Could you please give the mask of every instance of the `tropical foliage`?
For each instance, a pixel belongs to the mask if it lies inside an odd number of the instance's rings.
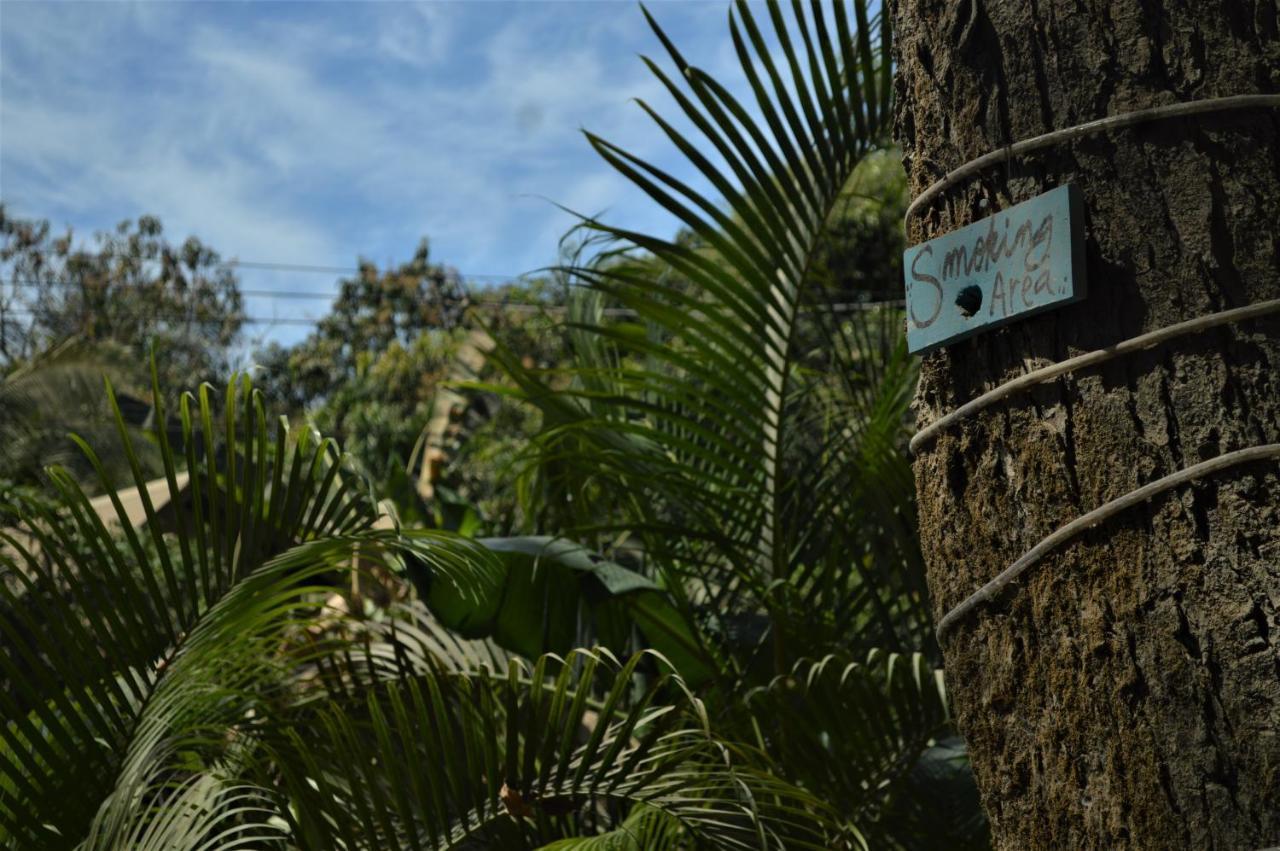
[[[114,448],[115,425],[103,387],[104,374],[121,388],[120,397],[126,421],[135,431],[147,421],[151,413],[147,383],[127,349],[111,343],[91,343],[76,336],[11,366],[0,375],[0,480],[30,488],[40,483],[45,465],[61,464],[86,484],[92,482],[92,468],[67,435],[72,432],[102,449],[104,464],[116,474],[128,474],[126,461]],[[144,469],[159,474],[159,458],[149,443],[142,444]]]
[[[576,849],[982,847],[986,837],[933,647],[903,448],[915,367],[902,346],[898,308],[851,298],[875,290],[832,277],[850,198],[883,156],[890,113],[890,27],[860,0],[828,9],[734,6],[729,32],[755,100],[747,105],[685,59],[650,17],[674,72],[648,61],[699,140],[642,102],[718,200],[595,135],[587,138],[606,160],[685,225],[671,241],[584,219],[585,250],[559,274],[572,285],[560,321],[568,349],[554,360],[531,357],[517,335],[494,332],[488,356],[498,378],[470,381],[471,390],[521,405],[530,434],[503,449],[511,470],[493,483],[518,501],[499,537],[471,537],[485,526],[442,510],[443,496],[388,470],[374,487],[364,475],[386,448],[364,449],[358,464],[310,429],[268,419],[263,394],[236,377],[221,398],[206,385],[170,413],[153,367],[154,411],[140,434],[110,392],[115,439],[79,441],[87,465],[114,506],[103,519],[78,478],[57,465],[49,472],[56,500],[20,496],[21,526],[0,534],[5,571],[0,619],[0,839],[20,848],[523,848]],[[355,374],[407,339],[363,345],[358,321],[332,336]],[[145,455],[158,458],[166,504],[153,501]],[[146,520],[132,523],[118,489],[130,481]],[[352,322],[376,292],[352,281]],[[411,315],[422,293],[414,289],[396,309]]]

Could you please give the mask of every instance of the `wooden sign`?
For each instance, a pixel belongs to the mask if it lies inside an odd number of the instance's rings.
[[[1085,297],[1082,202],[1078,188],[1067,184],[968,226],[907,249],[904,254],[908,350],[919,354],[1001,325],[1077,301]]]

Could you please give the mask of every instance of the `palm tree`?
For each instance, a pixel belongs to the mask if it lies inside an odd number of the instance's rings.
[[[577,278],[567,328],[574,349],[572,366],[544,373],[523,368],[516,353],[498,348],[493,355],[544,418],[526,465],[526,486],[544,529],[587,543],[604,555],[634,566],[671,594],[697,643],[699,665],[710,669],[707,702],[719,728],[762,743],[782,775],[846,807],[850,823],[872,841],[893,845],[982,842],[983,827],[962,758],[910,793],[935,803],[908,825],[891,823],[889,813],[948,735],[945,705],[928,664],[936,655],[912,507],[912,482],[904,451],[916,365],[907,355],[896,305],[833,305],[816,271],[829,229],[868,155],[890,147],[890,20],[870,21],[863,5],[766,10],[773,30],[767,35],[746,3],[738,3],[730,15],[730,33],[755,99],[749,106],[684,58],[650,16],[677,74],[645,59],[702,138],[696,143],[642,101],[700,180],[722,194],[716,203],[689,183],[589,133],[588,140],[605,159],[683,223],[682,236],[669,241],[585,218],[582,225],[607,241],[605,249],[564,271]],[[897,686],[869,687],[885,657],[890,676],[909,668],[917,686],[900,715],[885,696]],[[960,801],[954,823],[938,817],[945,801]],[[855,731],[880,727],[875,746]],[[918,651],[924,656],[898,658],[884,648]],[[829,771],[830,763],[844,760],[849,772]],[[787,699],[807,705],[784,712]],[[865,763],[841,748],[856,747]]]
[[[1153,121],[1050,146],[964,179],[923,207],[910,224],[917,243],[1067,182],[1083,197],[1088,296],[1078,304],[929,354],[917,394],[924,424],[1032,369],[1227,309],[1280,304],[1275,215],[1280,194],[1276,5],[1232,0],[1032,4],[899,2],[893,4],[899,36],[900,135],[915,193],[972,158],[1037,135],[1132,111],[1229,96],[1270,95],[1269,104]],[[960,724],[970,744],[998,847],[1255,848],[1279,843],[1280,692],[1276,659],[1280,480],[1274,460],[1259,459],[1171,488],[1123,511],[1049,552],[1003,594],[955,623],[943,642]],[[1183,335],[1019,392],[939,431],[917,455],[922,540],[938,614],[946,612],[1073,519],[1180,470],[1248,448],[1280,445],[1280,321],[1272,314]]]
[[[52,564],[19,553],[4,575],[0,836],[23,847],[514,848],[918,848],[982,844],[963,753],[954,741],[931,633],[903,446],[914,367],[896,333],[901,315],[889,304],[849,312],[830,303],[813,271],[825,228],[865,155],[888,145],[890,24],[857,0],[850,9],[768,8],[772,37],[740,2],[729,27],[756,101],[748,107],[684,59],[652,18],[681,82],[650,64],[725,168],[644,104],[724,204],[594,136],[596,150],[687,225],[693,238],[670,241],[587,222],[619,245],[571,271],[581,282],[569,323],[577,361],[564,375],[540,375],[500,348],[492,354],[544,420],[531,443],[525,487],[542,522],[525,538],[476,540],[396,525],[328,441],[269,422],[260,398],[243,382],[229,387],[218,424],[209,388],[180,402],[181,439],[153,434],[172,493],[182,469],[191,477],[187,507],[166,527],[153,516],[135,443],[121,426],[120,444],[149,519],[114,536],[88,513],[83,489],[62,470],[51,472],[64,504],[29,520]],[[367,616],[341,598],[354,573],[390,587],[387,604]],[[85,453],[109,493],[117,486],[86,443]]]
[[[909,514],[885,516],[905,504],[912,484],[900,451],[914,369],[894,328],[901,317],[885,305],[841,314],[808,275],[829,220],[865,154],[887,143],[888,73],[861,4],[853,4],[861,19],[856,39],[842,5],[833,16],[837,37],[831,38],[824,15],[797,14],[789,25],[775,5],[769,9],[799,92],[789,92],[750,9],[740,4],[730,30],[758,99],[759,120],[713,79],[688,63],[652,21],[689,93],[650,60],[646,60],[728,168],[722,170],[663,118],[641,102],[704,179],[725,194],[719,206],[686,184],[589,133],[588,138],[602,156],[681,220],[698,242],[663,240],[589,220],[587,226],[647,253],[670,273],[655,283],[652,265],[617,248],[571,270],[590,292],[579,291],[569,325],[577,361],[566,373],[546,379],[520,367],[512,353],[496,353],[523,393],[545,416],[538,467],[557,504],[577,506],[558,522],[566,533],[600,539],[596,495],[624,494],[611,518],[674,591],[728,620],[740,613],[772,613],[763,635],[785,659],[791,609],[829,609],[832,647],[854,634],[866,646],[929,643],[922,572]],[[606,322],[605,301],[632,310],[636,320]]]

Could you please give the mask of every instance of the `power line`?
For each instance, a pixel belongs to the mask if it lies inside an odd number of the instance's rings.
[[[321,321],[321,318],[307,319],[293,317],[277,318],[251,317],[236,317],[234,321],[250,325],[296,325],[310,327]],[[156,316],[172,321],[187,321],[193,324],[221,324],[228,319],[214,319],[202,320],[178,314],[172,314],[167,316],[151,313]],[[0,310],[0,322],[9,317],[32,317],[36,315],[35,311],[20,309],[15,310]],[[143,311],[133,311],[134,316],[138,315]]]
[[[265,297],[270,297],[286,299],[321,299],[330,300],[336,297],[337,293],[329,293],[310,291],[285,291],[242,289],[237,288],[237,292],[242,296]],[[11,280],[2,282],[17,287],[36,289],[45,286],[74,287],[79,285],[79,282],[54,280],[40,281],[19,279]]]
[[[465,307],[475,307],[514,312],[564,314],[568,309],[563,305],[510,302],[504,299],[471,298],[469,293]],[[243,289],[237,287],[238,294],[247,297],[293,300],[334,300],[341,294],[311,291]],[[900,300],[883,301],[849,302],[802,306],[802,312],[850,313],[881,307],[899,307],[904,303]],[[274,318],[245,315],[236,320],[245,325],[313,327],[325,318],[280,317]],[[82,282],[56,278],[46,279],[12,278],[7,281],[0,279],[0,284],[8,284],[13,287],[36,288],[44,286],[73,287],[82,286]],[[309,266],[294,264],[255,263],[254,268],[275,268],[332,273],[360,270],[346,270],[339,267]],[[0,316],[34,317],[38,313],[24,306],[31,302],[25,300],[17,302],[25,307],[1,311]],[[639,313],[629,308],[603,308],[602,316],[636,318]],[[200,320],[183,313],[175,313],[161,317],[175,322],[200,323],[204,324],[225,320]],[[139,315],[142,311],[137,309],[132,315]]]
[[[334,300],[341,294],[309,291],[265,290],[236,288],[240,296],[268,298],[291,299]],[[826,310],[838,312],[845,312],[889,306],[900,306],[904,304],[902,298],[853,302],[844,302],[804,306],[808,310]],[[539,310],[561,311],[565,309],[562,305],[548,305],[513,302],[490,298],[473,298],[469,297],[468,306],[491,306],[514,310],[534,311]],[[11,279],[7,281],[0,280],[0,284],[9,284],[17,287],[36,288],[45,285],[72,287],[79,286],[80,282],[56,279],[41,281],[30,279]]]
[[[243,296],[263,297],[287,299],[317,299],[332,300],[337,298],[341,293],[337,292],[330,292],[287,290],[246,289],[237,287],[236,291]],[[45,286],[52,286],[72,288],[82,286],[82,282],[64,279],[46,279],[12,278],[7,280],[0,279],[0,285],[6,284],[24,288],[39,288]]]
[[[341,293],[325,293],[310,291],[291,291],[244,289],[236,288],[240,296],[287,299],[335,300]],[[469,293],[466,306],[496,307],[514,311],[563,310],[562,306],[522,303],[490,298],[472,298]],[[80,282],[61,279],[51,279],[43,281],[32,279],[11,279],[7,281],[0,280],[0,284],[6,284],[17,287],[35,289],[46,285],[70,288],[80,286]]]
[[[327,316],[311,318],[290,317],[272,318],[257,316],[243,316],[212,319],[201,319],[179,312],[162,313],[142,308],[126,311],[127,315],[138,316],[144,313],[169,321],[199,324],[209,324],[235,321],[250,325],[294,325],[311,327],[324,320]],[[495,300],[472,300],[465,307],[493,308],[505,311],[562,313],[567,309],[563,306],[516,303],[507,303]],[[0,320],[9,317],[35,317],[39,312],[26,307],[10,309],[0,308]],[[605,309],[605,315],[621,316],[634,316],[635,312],[625,308]]]
[[[230,259],[210,264],[211,268],[228,267],[272,271],[289,271],[305,273],[333,275],[357,275],[365,271],[360,267],[349,267],[283,262]],[[478,279],[508,281],[518,281],[524,275],[487,273],[463,273],[450,267],[436,267],[463,279]],[[97,252],[75,251],[68,256],[79,259],[114,259],[119,257],[117,253],[107,251]],[[137,262],[157,264],[162,262],[160,258],[141,258]],[[382,274],[393,273],[395,269],[389,268],[381,269],[375,265],[375,270]]]
[[[195,324],[210,324],[234,321],[251,325],[285,325],[314,326],[327,317],[305,318],[292,317],[272,318],[256,316],[246,316],[210,319],[200,319],[180,313],[171,313],[165,314],[140,309],[128,311],[128,315],[138,316],[145,312],[152,316],[176,322],[187,322]],[[468,306],[487,308],[518,312],[543,312],[559,314],[567,310],[564,306],[524,304],[515,303],[507,304],[496,301],[473,301]],[[35,317],[37,312],[27,308],[5,309],[0,308],[0,321],[7,317]],[[637,315],[635,311],[627,308],[607,308],[602,312],[607,316],[624,316],[633,317]]]
[[[243,296],[280,298],[285,299],[317,299],[332,300],[340,294],[314,291],[299,291],[247,289],[237,288],[237,292]],[[9,284],[16,287],[31,288],[38,288],[44,286],[75,287],[81,284],[76,281],[52,279],[43,281],[32,279],[11,279],[0,283]]]
[[[901,308],[905,303],[901,300],[835,303],[802,307],[803,312],[851,313],[880,308]],[[561,305],[541,305],[477,300],[467,306],[497,309],[518,312],[542,312],[552,314],[563,314],[569,309]],[[234,317],[239,323],[247,325],[288,325],[312,327],[327,317],[308,318],[290,317],[273,318],[249,316]],[[196,324],[207,324],[229,321],[225,319],[199,319],[180,313],[160,314],[151,311],[151,315],[177,322],[183,321]],[[640,315],[636,310],[629,308],[604,308],[601,312],[603,316],[635,318]],[[9,317],[34,317],[38,312],[25,308],[8,310],[0,309],[0,320]],[[134,310],[131,315],[138,316],[143,310]]]
[[[230,260],[217,264],[234,267],[272,271],[291,271],[328,274],[360,274],[363,270],[359,268],[271,262],[263,261],[252,261]],[[462,273],[451,269],[462,279],[479,279],[513,281],[520,279],[521,275],[509,275],[486,273]],[[391,269],[383,269],[383,273],[393,272]]]

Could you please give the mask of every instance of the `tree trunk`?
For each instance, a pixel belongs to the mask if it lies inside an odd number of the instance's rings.
[[[1222,471],[1124,512],[1055,550],[992,604],[973,612],[943,639],[949,685],[999,848],[1250,849],[1280,844],[1280,464],[1259,461]],[[1280,297],[1280,112],[1257,109],[1158,121],[1053,147],[950,188],[909,225],[909,242],[926,240],[1066,182],[1078,184],[1084,197],[1089,294],[1083,302],[940,349],[925,358],[916,401],[920,425],[1023,372],[1193,317]],[[1152,480],[1232,450],[1280,441],[1280,317],[1271,316],[1183,337],[1155,349],[1082,370],[995,404],[919,448],[915,464],[922,540],[937,617],[947,611],[1061,525]],[[1280,44],[1274,0],[896,0],[898,131],[914,193],[962,163],[1012,141],[1134,109],[1209,97],[1280,92]]]

